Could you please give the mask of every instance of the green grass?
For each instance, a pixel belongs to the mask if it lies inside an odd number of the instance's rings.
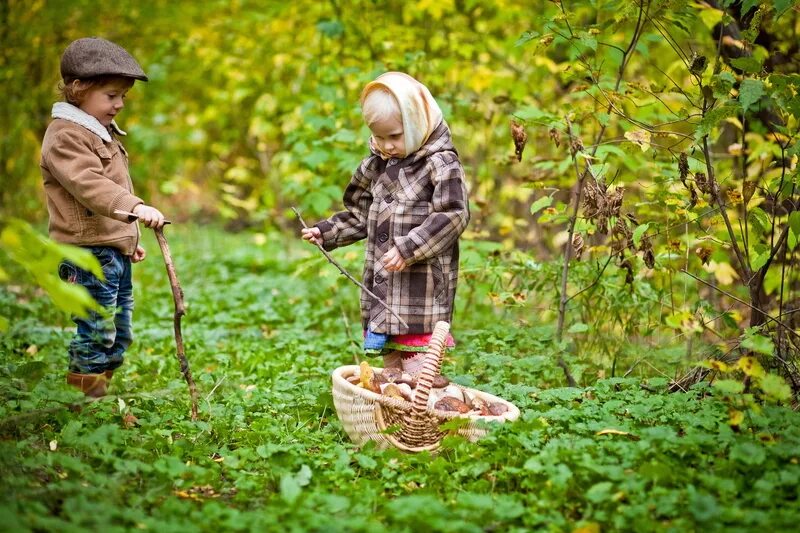
[[[519,327],[522,318],[494,306],[479,281],[462,283],[454,331],[460,346],[445,363],[445,372],[458,381],[510,399],[523,411],[520,421],[500,427],[478,444],[448,437],[440,453],[411,455],[352,446],[338,421],[332,404],[330,372],[358,356],[357,291],[312,249],[271,234],[261,246],[252,234],[230,235],[211,229],[168,229],[168,235],[189,308],[183,322],[187,353],[200,393],[200,421],[190,421],[188,393],[174,356],[171,294],[155,241],[147,234],[148,261],[136,267],[135,343],[111,386],[111,395],[76,412],[68,406],[81,397],[63,384],[70,321],[37,292],[14,286],[0,288],[0,310],[12,325],[0,339],[0,470],[0,521],[7,530],[300,531],[570,531],[581,526],[618,531],[756,530],[789,531],[800,521],[800,413],[770,404],[749,412],[742,426],[731,427],[728,413],[730,401],[703,384],[684,394],[662,393],[664,378],[606,379],[580,389],[562,388],[561,372],[554,364],[553,324]],[[353,247],[335,253],[351,272],[360,272],[361,250]],[[127,429],[122,416],[134,414],[140,423]],[[469,261],[484,261],[477,252],[465,254]]]

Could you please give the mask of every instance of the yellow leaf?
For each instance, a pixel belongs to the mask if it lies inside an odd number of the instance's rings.
[[[742,194],[740,191],[733,189],[729,189],[726,191],[730,204],[737,204],[742,203],[742,198],[743,200]]]
[[[760,364],[754,357],[750,356],[745,356],[738,360],[737,367],[741,370],[747,375],[755,378],[759,378],[765,376],[765,372],[763,368]]]
[[[572,530],[572,533],[600,533],[601,529],[599,523],[593,522],[576,528]]]
[[[627,436],[634,440],[639,440],[639,437],[631,433],[619,430],[608,428],[610,429],[604,429],[597,432],[596,431],[596,435],[620,435]]]
[[[730,366],[725,363],[721,361],[711,359],[709,362],[709,367],[720,372],[728,372],[731,370]]]
[[[744,419],[744,412],[731,408],[728,412],[729,416],[729,424],[732,426],[740,426]]]
[[[726,285],[732,284],[734,280],[738,279],[739,276],[729,263],[726,262],[718,263],[712,259],[708,264],[702,266],[706,272],[713,273],[719,284]]]
[[[650,147],[651,135],[649,131],[643,130],[636,130],[624,133],[625,138],[632,142],[640,147],[643,152],[647,151]]]

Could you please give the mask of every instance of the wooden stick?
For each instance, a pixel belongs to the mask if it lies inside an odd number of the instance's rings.
[[[181,319],[185,312],[184,295],[179,283],[167,241],[163,233],[163,228],[153,228],[163,257],[171,288],[175,306],[174,319],[174,332],[176,343],[176,356],[179,362],[181,372],[189,387],[191,402],[191,420],[196,422],[198,415],[198,406],[197,391],[185,353],[181,328]],[[121,210],[114,210],[115,214],[127,216],[131,222],[139,219],[137,214]],[[169,224],[170,220],[164,223]]]
[[[403,326],[408,327],[408,324],[381,299],[379,298],[351,275],[333,259],[333,257],[323,248],[321,244],[314,242],[317,247],[324,255],[330,263],[337,267],[340,272],[378,302],[386,308],[388,312],[392,314]],[[292,209],[305,229],[309,228],[296,208],[292,206]]]
[[[170,252],[169,247],[162,228],[155,228],[154,231],[162,253],[171,287],[175,305],[174,320],[174,330],[177,350],[176,355],[180,365],[180,369],[189,387],[191,400],[191,417],[192,421],[196,421],[198,416],[198,405],[196,385],[193,380],[188,361],[185,354],[181,328],[181,319],[185,312],[185,306],[182,289],[180,286]]]

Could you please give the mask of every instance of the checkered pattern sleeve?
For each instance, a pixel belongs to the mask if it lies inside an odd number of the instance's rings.
[[[430,156],[427,170],[430,174],[430,179],[434,187],[431,201],[432,211],[422,224],[413,229],[405,236],[395,236],[395,245],[408,265],[437,256],[452,247],[467,225],[469,220],[468,201],[463,169],[455,152],[441,152]]]
[[[369,167],[372,157],[362,161],[345,190],[343,197],[345,210],[337,213],[326,220],[315,224],[320,230],[323,242],[323,248],[329,251],[339,247],[348,245],[365,238],[367,234],[369,210],[372,202],[372,195],[370,189]]]

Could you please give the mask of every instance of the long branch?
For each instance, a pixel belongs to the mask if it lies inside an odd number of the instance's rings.
[[[323,253],[327,260],[337,268],[341,273],[364,291],[379,303],[385,307],[387,311],[391,313],[403,326],[408,327],[408,324],[380,298],[378,297],[357,280],[342,267],[338,264],[334,258],[323,248],[321,244],[314,242],[318,249]],[[291,207],[291,208],[305,229],[309,227],[303,219],[299,212],[295,207]]]
[[[735,232],[732,226],[723,202],[720,196],[720,191],[714,173],[710,151],[708,147],[708,136],[703,136],[703,149],[711,192],[712,198],[717,204],[720,213],[726,225],[733,249],[742,270],[745,279],[750,279],[751,275],[750,269],[739,247]]]
[[[728,292],[712,284],[705,281],[684,269],[680,271],[686,274],[705,285],[744,305],[761,314],[767,319],[774,322],[783,327],[788,331],[799,338],[800,338],[800,334],[796,333],[792,328],[776,318],[772,317],[762,310]]]
[[[189,387],[191,399],[191,418],[193,421],[197,420],[198,414],[198,408],[197,391],[185,353],[181,328],[181,319],[185,312],[185,307],[183,291],[179,283],[167,241],[163,233],[163,228],[155,228],[154,231],[162,253],[171,287],[175,306],[174,319],[174,329],[176,344],[176,355],[179,361],[181,371]]]

